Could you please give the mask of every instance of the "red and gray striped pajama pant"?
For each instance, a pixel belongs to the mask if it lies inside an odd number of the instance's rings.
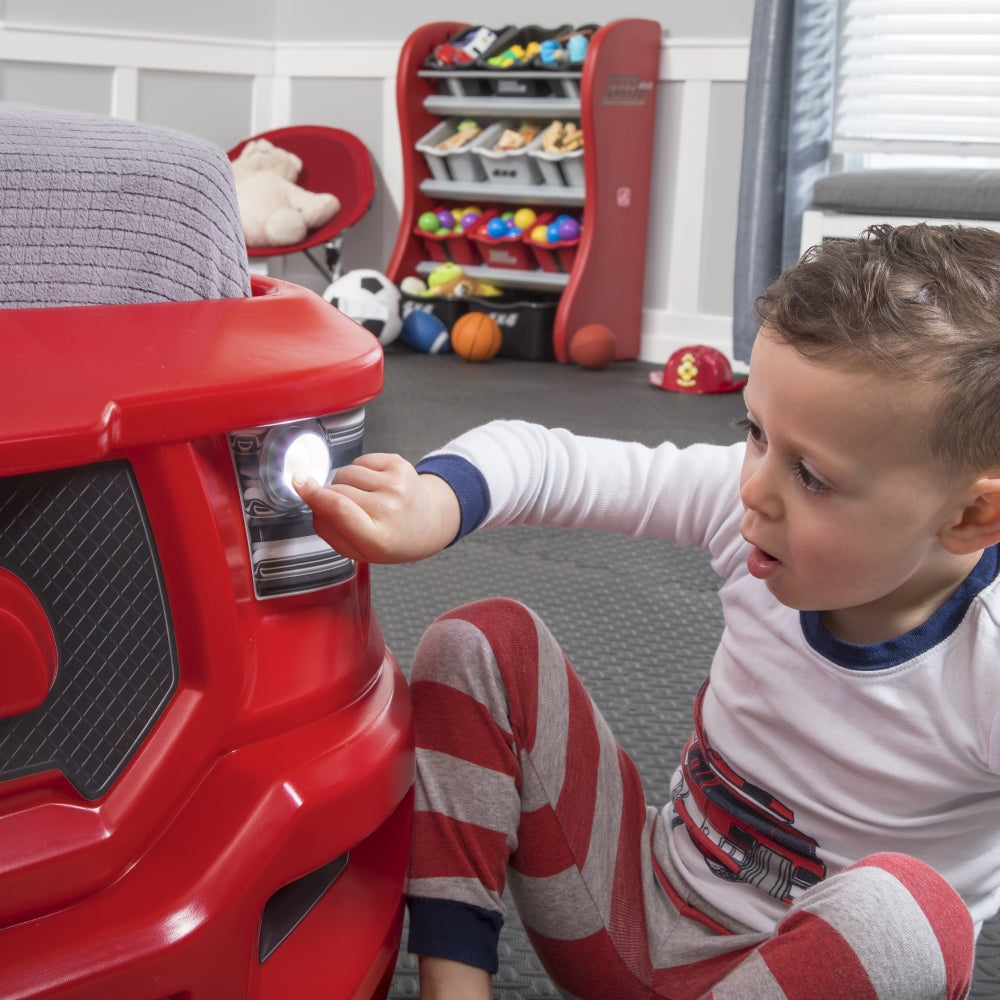
[[[969,990],[974,945],[971,920],[963,902],[937,873],[910,857],[888,854],[873,856],[803,892],[772,934],[741,932],[720,915],[690,908],[664,873],[664,831],[656,809],[647,806],[636,769],[617,743],[551,634],[526,607],[508,600],[490,600],[469,605],[444,615],[428,629],[415,656],[411,677],[417,724],[417,803],[408,887],[411,952],[454,959],[495,972],[505,881],[542,964],[565,997],[622,999],[663,997],[672,1000],[907,1000],[964,998]]]

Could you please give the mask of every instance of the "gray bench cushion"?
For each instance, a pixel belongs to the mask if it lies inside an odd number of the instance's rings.
[[[812,202],[817,207],[848,214],[880,214],[963,219],[1000,220],[1000,170],[967,168],[923,168],[919,169],[877,169],[834,174],[816,181]]]
[[[182,132],[115,118],[0,102],[0,308],[157,302],[241,297],[249,294],[249,270],[229,160],[219,147]]]

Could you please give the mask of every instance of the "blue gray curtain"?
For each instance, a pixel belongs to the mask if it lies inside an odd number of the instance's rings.
[[[775,277],[798,257],[802,211],[810,205],[814,181],[828,173],[832,124],[838,0],[757,0],[754,12],[745,110],[734,286],[733,346],[735,359],[748,361],[756,331],[751,304]]]

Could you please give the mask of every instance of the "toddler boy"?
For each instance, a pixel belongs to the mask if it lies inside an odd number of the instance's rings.
[[[546,628],[529,609],[508,600],[484,601],[447,613],[430,627],[410,671],[417,726],[417,805],[408,888],[412,950],[421,955],[421,997],[489,998],[506,884],[545,968],[567,996],[689,1000],[965,997],[969,987],[975,932],[1000,906],[1000,672],[998,665],[1000,487],[1000,236],[979,228],[874,226],[858,240],[824,242],[781,276],[757,303],[761,329],[750,361],[745,445],[650,448],[505,420],[474,429],[412,466],[397,456],[369,455],[340,471],[330,488],[298,483],[322,537],[345,555],[374,563],[422,559],[474,530],[514,523],[600,528],[706,548],[720,577],[725,630],[694,710],[694,728],[662,809],[647,805],[637,775]]]

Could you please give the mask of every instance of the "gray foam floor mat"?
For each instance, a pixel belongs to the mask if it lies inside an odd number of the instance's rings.
[[[387,641],[406,670],[423,629],[441,612],[468,600],[497,595],[516,597],[540,613],[557,637],[621,742],[636,762],[651,802],[664,802],[671,775],[690,731],[692,701],[706,674],[722,626],[716,595],[719,582],[703,553],[648,539],[641,542],[610,534],[542,528],[513,528],[476,534],[430,560],[412,565],[372,568],[373,601]],[[366,450],[399,452],[413,461],[468,427],[495,417],[519,417],[588,434],[630,438],[654,445],[667,437],[681,444],[703,441],[726,443],[738,439],[731,422],[744,415],[739,395],[695,396],[670,393],[650,387],[647,375],[655,367],[637,362],[619,363],[604,371],[587,371],[572,366],[501,359],[471,365],[453,356],[419,355],[393,344],[386,350],[386,386],[368,410]],[[559,996],[534,954],[512,906],[501,935],[501,968],[493,983],[497,1000],[537,1000]],[[995,919],[985,927],[977,952],[976,981],[970,996],[976,1000],[1000,999],[1000,922]],[[405,938],[389,996],[395,1000],[418,997],[416,958],[405,953]]]

